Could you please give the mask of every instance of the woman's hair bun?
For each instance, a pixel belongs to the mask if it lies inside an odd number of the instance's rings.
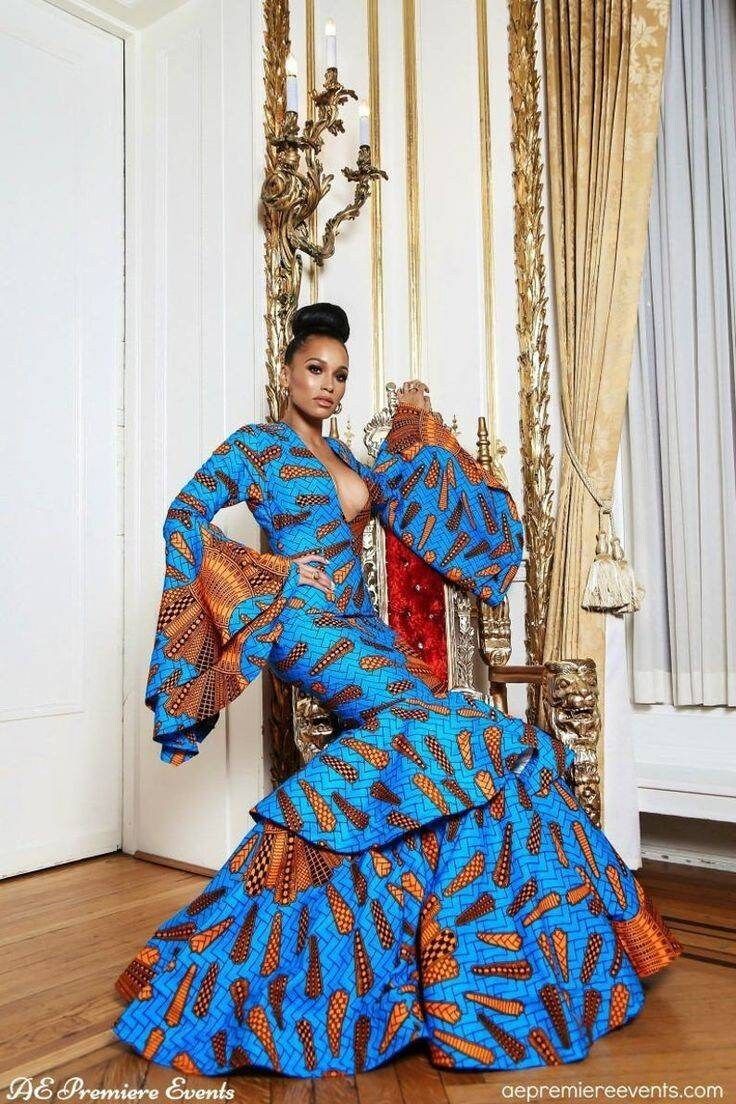
[[[335,338],[343,343],[347,342],[350,332],[350,328],[346,312],[338,305],[326,302],[308,304],[298,309],[293,316],[291,323],[291,327],[294,338],[301,342],[312,334],[319,333],[326,334]]]

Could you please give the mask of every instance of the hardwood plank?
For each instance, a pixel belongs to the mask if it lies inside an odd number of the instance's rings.
[[[392,1061],[368,1072],[356,1075],[355,1079],[358,1097],[360,1104],[393,1104],[401,1100],[401,1091],[395,1065]]]
[[[314,1104],[358,1104],[359,1099],[354,1076],[346,1076],[332,1078],[316,1078],[312,1080]]]
[[[63,905],[64,912],[51,907],[19,917],[11,926],[6,926],[4,917],[3,932],[0,936],[0,951],[5,947],[19,944],[25,940],[37,940],[50,934],[76,929],[107,917],[128,914],[129,918],[144,906],[158,902],[162,911],[169,907],[169,902],[179,900],[184,904],[197,895],[197,890],[188,883],[176,883],[142,890],[132,887],[121,887],[113,893],[101,894],[94,898],[76,899],[68,905]],[[182,905],[173,904],[169,915]]]
[[[4,1015],[22,1016],[24,1005],[29,1006],[50,990],[61,994],[75,986],[83,988],[87,979],[114,963],[122,970],[145,942],[155,928],[191,899],[190,890],[179,886],[166,895],[133,907],[98,917],[69,929],[63,927],[5,944],[0,955],[0,1008]],[[11,1013],[7,1012],[7,1005],[12,1005]]]
[[[277,1078],[273,1083],[271,1090],[271,1104],[313,1104],[313,1080]]]
[[[114,1088],[127,1084],[130,1088],[137,1089],[144,1085],[148,1063],[136,1054],[120,1055],[119,1041],[111,1034],[113,1042],[47,1071],[47,1075],[53,1078],[53,1094],[51,1099],[55,1104],[60,1098],[66,1102],[69,1098],[68,1093],[77,1087],[79,1081],[84,1088]]]
[[[229,1104],[272,1104],[272,1095],[273,1085],[284,1080],[276,1075],[269,1073],[257,1074],[251,1071],[246,1073],[227,1075],[225,1079],[227,1083],[227,1088],[232,1091],[233,1095]]]
[[[424,1104],[447,1104],[448,1098],[442,1079],[440,1070],[431,1065],[426,1056],[426,1043],[422,1043],[421,1050],[417,1047],[416,1052],[407,1050],[406,1057],[400,1057],[396,1063],[396,1068],[403,1104],[416,1104],[417,1100]]]

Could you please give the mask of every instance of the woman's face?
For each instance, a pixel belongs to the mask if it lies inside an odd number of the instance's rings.
[[[289,388],[291,404],[304,416],[313,419],[323,419],[330,416],[345,393],[348,375],[348,355],[345,346],[337,339],[328,335],[312,334],[295,352],[290,364],[286,364],[282,372],[283,382]]]

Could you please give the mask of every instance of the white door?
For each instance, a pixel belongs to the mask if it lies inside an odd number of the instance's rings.
[[[0,623],[0,876],[7,876],[117,849],[121,838],[122,655],[122,511],[123,167],[123,42],[41,0],[2,0],[0,7],[0,148],[3,164],[0,183],[0,456],[2,467],[0,570],[3,614]]]

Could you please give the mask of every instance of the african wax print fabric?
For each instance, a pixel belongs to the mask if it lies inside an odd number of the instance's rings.
[[[523,530],[513,498],[461,445],[437,413],[399,404],[373,466],[365,465],[338,438],[326,438],[332,450],[364,480],[368,498],[356,517],[346,518],[333,476],[285,422],[243,425],[220,445],[171,502],[164,525],[166,570],[146,693],[162,761],[178,767],[194,758],[221,711],[266,667],[319,700],[336,718],[336,735],[318,754],[248,811],[255,822],[199,896],[160,925],[114,983],[127,1005],[112,1027],[118,1037],[151,1061],[193,1074],[220,1075],[235,1070],[265,1068],[296,1077],[340,1076],[373,1069],[417,1039],[426,1039],[431,1063],[449,1069],[518,1069],[583,1059],[595,1039],[637,1016],[645,1000],[641,979],[661,969],[683,951],[637,879],[573,796],[573,751],[551,734],[497,709],[481,696],[444,685],[409,641],[379,618],[364,578],[361,557],[364,528],[373,515],[438,573],[492,606],[503,600],[523,555]],[[245,501],[268,537],[269,552],[259,552],[228,538],[212,520],[219,508]],[[322,552],[335,585],[334,599],[299,579],[296,554]]]

